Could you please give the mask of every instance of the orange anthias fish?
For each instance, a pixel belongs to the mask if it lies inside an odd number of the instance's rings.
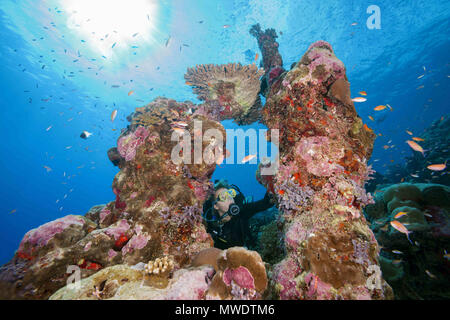
[[[426,141],[424,139],[417,137],[413,137],[411,138],[415,141]]]
[[[350,99],[354,102],[363,102],[367,101],[367,99],[362,97],[357,97],[352,99]]]
[[[132,95],[134,92],[133,90],[132,90],[128,92],[128,96]]]
[[[371,132],[373,132],[373,130],[368,127],[367,124],[364,124],[363,127],[366,131]]]
[[[410,135],[414,135],[413,134],[411,131],[407,130],[406,129],[406,133]],[[413,140],[415,140],[414,137]]]
[[[446,168],[446,164],[447,160],[446,159],[445,163],[441,164],[435,164],[427,166],[428,169],[434,171],[441,171],[445,169]]]
[[[114,110],[111,114],[111,121],[113,122],[117,115],[117,110]]]
[[[368,116],[370,120],[374,121],[374,118],[372,116]]]
[[[368,96],[367,95],[366,91],[361,91],[358,93],[364,96]]]
[[[421,152],[424,157],[424,151],[422,147],[415,142],[410,140],[408,140],[406,141],[411,148],[415,151]]]
[[[377,106],[373,109],[376,111],[380,111],[385,109],[386,107],[386,105],[381,105]]]
[[[253,155],[249,155],[245,157],[242,159],[242,163],[245,163],[251,160],[257,156],[254,154]]]
[[[259,56],[257,52],[255,56],[255,61],[257,61]]]
[[[407,214],[407,212],[404,212],[402,211],[398,213],[394,216],[394,219],[397,219]]]
[[[409,234],[413,232],[408,230],[403,224],[398,221],[391,221],[390,223],[393,228],[400,232],[405,234],[410,243],[413,244],[409,237]]]

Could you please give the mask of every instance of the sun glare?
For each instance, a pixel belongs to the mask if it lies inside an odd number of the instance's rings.
[[[63,0],[62,4],[68,16],[67,24],[68,28],[73,29],[80,38],[80,42],[86,42],[94,50],[105,56],[111,55],[114,49],[124,48],[141,41],[151,41],[157,12],[157,3],[153,0],[134,0],[130,1],[124,0]]]

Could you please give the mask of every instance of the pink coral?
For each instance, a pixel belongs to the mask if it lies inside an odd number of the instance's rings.
[[[305,277],[305,281],[308,285],[307,297],[311,299],[312,298],[314,298],[318,300],[327,300],[331,299],[332,296],[330,290],[332,287],[331,285],[320,280],[320,278],[312,273],[308,273]]]
[[[224,271],[223,279],[225,283],[229,286],[231,283],[231,281],[233,281],[239,286],[243,288],[251,289],[255,289],[254,279],[250,272],[247,268],[241,266],[237,268],[233,270],[232,270],[228,268]]]
[[[177,274],[174,275],[173,284],[168,291],[164,299],[171,300],[197,300],[205,298],[205,293],[208,288],[209,283],[208,282],[209,276],[214,269],[210,267],[203,267],[200,269],[191,270],[185,269],[179,270]]]
[[[122,249],[122,255],[124,255],[131,252],[136,249],[140,249],[144,248],[147,244],[150,237],[143,234],[137,234],[132,237]]]
[[[133,160],[136,155],[137,148],[142,144],[143,144],[145,140],[149,134],[148,130],[144,127],[138,127],[136,131],[129,134],[118,139],[118,151],[123,158],[127,161]]]
[[[300,274],[301,270],[296,261],[292,257],[288,257],[275,266],[273,279],[281,286],[279,295],[281,300],[300,299],[300,293],[297,288],[297,284],[295,278]]]
[[[288,228],[286,233],[285,240],[286,243],[288,247],[294,251],[296,251],[301,242],[307,239],[307,231],[302,225],[300,221],[294,221]]]
[[[112,212],[105,206],[100,212],[100,223],[102,223],[106,217],[107,216]]]
[[[130,226],[127,221],[128,220],[122,219],[115,224],[107,228],[105,232],[108,235],[114,237],[115,240],[118,240],[120,236],[124,234],[130,229]]]
[[[21,253],[24,249],[26,244],[33,246],[42,247],[46,245],[55,235],[62,232],[67,228],[73,225],[84,226],[85,221],[82,217],[71,215],[69,215],[47,223],[41,226],[26,233],[20,244],[19,249]]]

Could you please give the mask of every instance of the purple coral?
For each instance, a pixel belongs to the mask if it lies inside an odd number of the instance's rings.
[[[360,242],[354,239],[352,241],[354,249],[354,251],[353,255],[355,259],[355,262],[359,264],[363,264],[367,261],[369,261],[368,254],[369,243],[367,242]]]
[[[290,210],[296,210],[300,206],[304,206],[307,202],[314,194],[314,190],[308,186],[302,187],[289,180],[280,183],[275,187],[278,198],[279,204],[279,209],[286,212]],[[281,196],[280,191],[283,191],[282,194]]]
[[[127,161],[133,160],[136,155],[137,148],[142,144],[143,144],[145,140],[149,134],[148,130],[144,127],[140,126],[142,127],[138,127],[136,131],[129,134],[118,139],[118,151],[123,158]]]

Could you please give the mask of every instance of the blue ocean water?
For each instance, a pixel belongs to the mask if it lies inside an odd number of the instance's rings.
[[[72,0],[21,1],[1,0],[0,6],[0,125],[2,144],[0,160],[2,171],[0,182],[0,265],[10,260],[27,230],[70,213],[84,215],[92,206],[106,203],[115,199],[110,186],[118,169],[111,164],[106,153],[110,147],[115,146],[121,129],[127,125],[126,117],[137,107],[142,106],[161,95],[181,101],[199,102],[183,78],[187,68],[199,64],[252,63],[257,52],[261,56],[256,40],[248,32],[254,23],[260,23],[262,29],[273,28],[278,32],[279,49],[286,69],[300,59],[311,43],[320,40],[328,41],[346,67],[353,97],[363,90],[367,92],[367,102],[354,104],[360,116],[378,134],[371,161],[375,170],[383,173],[388,163],[401,163],[413,152],[405,143],[408,129],[418,135],[435,120],[447,114],[449,100],[450,2],[435,0],[402,1],[398,0],[356,1],[344,0],[310,1],[288,0],[232,0],[134,1]],[[255,179],[256,164],[225,165],[216,169],[213,179],[225,178],[239,186],[244,193],[258,199],[263,197],[265,190]],[[366,22],[371,14],[366,11],[370,5],[379,6],[381,15],[381,29],[368,29]],[[393,108],[374,113],[373,106],[389,104]],[[84,130],[94,133],[88,140],[80,139],[80,133]],[[119,110],[115,122],[109,121],[113,109]],[[389,141],[397,147],[385,150],[381,147]],[[225,128],[237,128],[231,121],[224,121]],[[242,128],[265,128],[260,123]]]

